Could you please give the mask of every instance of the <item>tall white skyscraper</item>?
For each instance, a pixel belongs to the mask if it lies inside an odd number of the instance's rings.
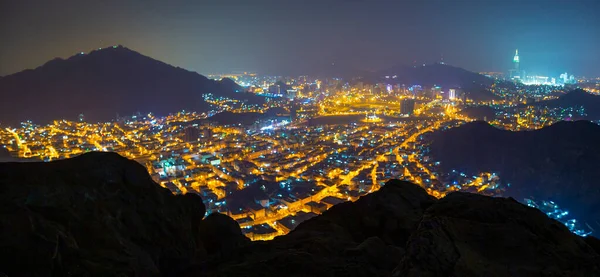
[[[448,96],[449,100],[454,100],[456,97],[456,90],[454,89],[449,89],[449,93]]]

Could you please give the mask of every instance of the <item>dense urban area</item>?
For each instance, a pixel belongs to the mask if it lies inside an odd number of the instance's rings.
[[[551,107],[538,104],[544,101],[557,99],[580,85],[593,94],[599,93],[598,79],[582,79],[564,74],[558,79],[528,77],[527,82],[517,80],[518,76],[500,77],[495,73],[485,73],[493,82],[473,88],[390,84],[397,76],[382,76],[380,83],[370,84],[359,79],[345,80],[337,78],[317,79],[309,77],[259,76],[249,73],[209,76],[214,79],[230,78],[254,94],[265,97],[266,102],[258,104],[208,93],[203,95],[205,101],[212,105],[212,111],[203,113],[184,111],[166,116],[143,114],[117,117],[114,121],[95,123],[86,121],[85,114],[81,114],[78,121],[59,120],[43,125],[27,121],[18,126],[3,126],[0,130],[0,144],[16,157],[47,161],[66,158],[90,151],[114,151],[145,166],[155,181],[175,194],[195,193],[201,195],[209,213],[226,213],[238,222],[246,236],[254,240],[267,240],[287,233],[303,221],[319,214],[339,203],[356,200],[363,195],[376,191],[388,180],[395,178],[409,180],[425,188],[429,194],[439,198],[453,191],[467,191],[500,197],[506,185],[495,172],[476,172],[443,171],[429,153],[427,134],[477,120],[484,120],[496,127],[511,130],[529,130],[542,128],[558,121],[585,118],[587,111],[582,107]],[[525,204],[540,208],[550,216],[562,220],[573,231],[581,235],[590,234],[555,203],[546,201],[540,203],[527,199]],[[518,70],[518,52],[515,68],[510,74]]]

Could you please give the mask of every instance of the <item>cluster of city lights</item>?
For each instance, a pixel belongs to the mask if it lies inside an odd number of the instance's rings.
[[[580,236],[584,237],[592,234],[592,232],[585,224],[578,220],[569,216],[569,211],[560,207],[553,201],[547,200],[537,201],[527,198],[523,200],[527,206],[539,209],[543,212],[549,217],[558,221],[565,225],[570,231]]]

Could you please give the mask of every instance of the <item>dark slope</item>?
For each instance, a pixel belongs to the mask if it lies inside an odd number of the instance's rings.
[[[0,239],[0,269],[9,276],[274,276],[429,276],[600,276],[600,256],[597,252],[598,242],[593,238],[583,239],[569,232],[565,226],[548,218],[540,211],[522,205],[511,199],[492,198],[464,193],[454,193],[438,201],[416,185],[396,180],[390,181],[380,190],[356,201],[337,205],[320,216],[305,221],[289,234],[266,242],[250,242],[242,235],[238,224],[226,215],[212,214],[202,220],[204,209],[198,195],[175,196],[151,181],[143,166],[112,153],[90,153],[72,159],[47,163],[0,163],[0,226],[3,235]]]
[[[220,125],[236,125],[249,126],[259,121],[283,117],[289,117],[289,112],[283,108],[271,108],[265,111],[264,113],[254,112],[236,113],[228,111],[221,112],[214,115],[210,117],[205,119],[201,119],[185,122],[174,122],[171,124],[182,125],[190,125],[209,122]]]
[[[13,124],[19,121],[30,119],[40,123],[57,119],[74,119],[82,112],[90,122],[111,120],[117,115],[130,115],[139,112],[146,113],[151,112],[162,115],[183,110],[203,111],[208,107],[201,95],[205,93],[242,98],[251,98],[257,101],[252,95],[237,92],[242,89],[230,79],[217,82],[200,75],[153,59],[121,46],[92,51],[88,54],[79,54],[66,59],[54,59],[35,69],[23,71],[0,79],[0,93],[3,97],[0,107],[0,122]]]
[[[489,106],[469,106],[471,107],[467,107],[460,111],[460,114],[477,120],[483,120],[485,119],[490,121],[495,119],[496,115],[496,110],[493,108]]]
[[[587,115],[584,119],[595,120],[600,119],[600,96],[594,95],[589,93],[584,90],[580,89],[576,89],[567,93],[568,94],[563,95],[557,99],[539,102],[533,104],[540,107],[559,108],[567,108],[584,107],[585,111]]]
[[[10,153],[6,148],[0,147],[0,162],[3,162],[16,161],[17,159],[13,157]]]
[[[220,125],[238,125],[238,124],[247,126],[253,124],[258,121],[278,117],[278,115],[289,114],[285,109],[281,108],[272,108],[263,113],[254,112],[240,113],[234,113],[227,111],[216,114],[211,117],[206,119],[207,121],[211,121],[216,123]]]
[[[140,276],[154,276],[182,271],[191,261],[205,256],[197,229],[205,211],[201,199],[195,195],[175,196],[152,181],[145,168],[139,164],[113,153],[89,153],[72,159],[45,163],[0,163],[0,223],[2,234],[0,245],[1,261],[0,270],[11,276],[42,276],[51,273],[55,276],[81,275],[92,273],[96,276],[114,276],[120,274],[131,276],[136,273]]]
[[[512,132],[495,128],[484,122],[475,122],[441,132],[432,135],[431,151],[436,160],[440,161],[443,170],[457,169],[472,173],[484,171],[497,172],[503,182],[512,184],[507,189],[507,195],[521,200],[526,197],[535,197],[536,199],[557,201],[561,206],[567,207],[579,219],[583,219],[595,229],[600,230],[600,155],[600,126],[586,121],[560,122],[548,127],[534,131]]]
[[[527,207],[510,198],[494,198],[468,193],[452,193],[437,202],[426,210],[418,228],[412,235],[406,247],[407,251],[400,264],[396,269],[393,276],[580,276],[600,276],[599,255],[592,247],[586,244],[582,238],[572,234],[563,224],[549,219],[539,210]]]
[[[445,88],[454,87],[470,88],[479,87],[482,85],[491,85],[493,80],[483,75],[476,73],[457,67],[437,63],[428,65],[411,67],[407,66],[398,66],[383,70],[377,73],[378,77],[389,76],[389,79],[384,79],[387,81],[410,85],[415,85],[430,86],[437,85]],[[391,78],[394,76],[398,76],[395,78]]]

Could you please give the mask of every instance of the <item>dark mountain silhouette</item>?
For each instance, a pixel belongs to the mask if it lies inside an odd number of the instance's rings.
[[[534,103],[533,105],[540,107],[559,108],[584,107],[587,116],[583,118],[591,120],[596,120],[600,119],[600,96],[594,95],[589,93],[582,89],[576,89],[567,93],[556,99]]]
[[[240,113],[234,113],[227,111],[216,114],[205,120],[214,122],[220,125],[235,125],[240,124],[246,126],[251,125],[256,122],[260,120],[265,120],[277,117],[285,114],[289,115],[289,112],[282,108],[272,108],[263,113],[254,112]]]
[[[249,126],[259,121],[264,120],[272,119],[280,117],[289,117],[289,111],[283,108],[277,107],[266,110],[264,113],[254,112],[236,113],[228,111],[221,112],[214,115],[208,118],[184,122],[174,122],[170,124],[172,124],[184,126],[196,124],[206,123],[210,122],[219,125],[236,125]]]
[[[0,228],[0,271],[9,276],[295,276],[598,276],[600,272],[600,242],[593,237],[582,238],[573,234],[562,224],[549,218],[539,210],[527,207],[509,198],[494,198],[466,193],[453,193],[439,200],[427,194],[424,189],[411,183],[394,180],[387,182],[383,188],[356,201],[339,204],[327,211],[302,223],[287,235],[265,242],[251,242],[243,236],[237,222],[225,215],[214,214],[204,217],[205,209],[199,196],[190,194],[176,196],[152,181],[142,165],[113,153],[88,153],[71,159],[44,163],[0,163]]]
[[[202,99],[202,94],[208,93],[260,102],[261,98],[250,94],[242,93],[242,88],[229,79],[216,82],[196,73],[163,63],[121,46],[116,46],[93,51],[88,54],[79,54],[64,60],[57,58],[33,70],[26,70],[0,79],[0,92],[4,98],[0,105],[0,123],[13,123],[30,119],[38,124],[57,119],[74,119],[83,112],[87,121],[94,122],[114,119],[117,113],[121,115],[131,115],[137,112],[146,113],[151,112],[162,115],[183,110],[204,111],[210,106]]]
[[[489,106],[469,106],[471,107],[467,107],[460,111],[460,114],[477,120],[485,120],[483,119],[491,120],[495,119],[496,115],[496,110],[493,108]]]
[[[474,122],[432,134],[431,155],[441,163],[442,170],[448,171],[454,169],[472,173],[485,171],[498,173],[502,181],[510,184],[505,194],[521,200],[530,197],[542,200],[552,200],[567,208],[573,217],[584,221],[597,231],[600,230],[600,171],[600,126],[586,121],[576,121],[574,122],[560,122],[540,130],[515,132],[497,129],[484,122]]]
[[[217,114],[203,121],[210,121],[220,125],[236,125],[240,124],[245,126],[250,125],[260,119],[264,117],[264,114],[256,112],[238,113],[234,113],[229,111],[225,111]]]
[[[483,75],[466,70],[461,68],[443,64],[436,63],[423,66],[397,66],[377,72],[377,76],[382,81],[386,81],[409,85],[420,85],[428,87],[436,85],[446,88],[458,87],[468,89],[491,85],[493,80]],[[389,79],[384,77],[389,75]]]

